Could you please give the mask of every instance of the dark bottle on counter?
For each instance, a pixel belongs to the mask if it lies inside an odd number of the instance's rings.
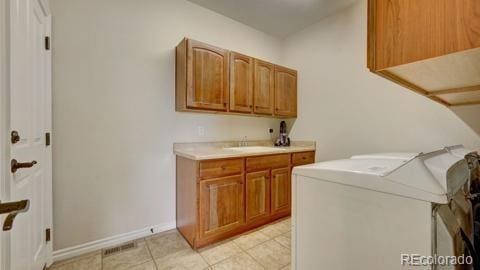
[[[290,146],[290,139],[288,136],[287,130],[287,126],[285,121],[281,121],[280,125],[280,129],[279,138],[278,137],[275,143],[275,146],[281,146],[285,147],[286,146]]]

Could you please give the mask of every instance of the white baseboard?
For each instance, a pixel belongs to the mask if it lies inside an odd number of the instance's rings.
[[[53,260],[54,262],[63,260],[91,252],[108,247],[117,245],[126,242],[148,236],[169,230],[176,228],[175,221],[148,227],[143,229],[133,231],[109,237],[74,246],[54,251],[53,254]]]

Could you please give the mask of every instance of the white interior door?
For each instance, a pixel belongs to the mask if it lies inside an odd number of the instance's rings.
[[[6,149],[7,145],[7,141],[6,137],[7,133],[7,109],[8,105],[6,92],[7,86],[7,39],[7,17],[7,6],[5,1],[0,1],[0,132],[0,201],[4,201],[7,193],[6,191],[7,175],[6,171],[7,159]],[[4,238],[5,235],[0,233],[0,270],[6,270],[8,265],[6,263],[6,254],[4,254],[6,250],[6,242]],[[0,224],[3,224],[4,216],[0,215]]]
[[[51,20],[48,11],[48,6],[44,0],[8,0],[9,8],[9,58],[9,103],[8,116],[9,135],[14,131],[18,133],[19,138],[17,142],[10,139],[8,164],[15,160],[27,168],[18,168],[15,172],[10,171],[7,183],[9,192],[8,201],[29,200],[29,211],[16,216],[11,230],[3,233],[9,233],[10,244],[9,249],[10,269],[21,270],[39,270],[50,263],[52,247],[51,240],[47,239],[47,229],[51,229],[52,219],[52,185],[51,148],[47,143],[47,134],[51,133],[51,53],[46,46],[46,37],[50,35]]]

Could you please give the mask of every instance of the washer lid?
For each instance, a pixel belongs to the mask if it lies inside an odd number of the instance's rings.
[[[410,160],[416,157],[422,153],[411,153],[397,152],[394,152],[390,153],[376,153],[359,155],[355,155],[349,158],[352,159],[393,159]]]
[[[413,154],[407,153],[399,155],[395,159],[391,153],[384,156],[387,158],[381,158],[384,154],[358,156],[355,158],[323,162],[294,168],[293,174],[303,176],[322,181],[326,181],[358,187],[437,203],[447,203],[450,196],[467,181],[469,173],[466,161],[450,154],[445,150],[424,154],[417,154],[412,158]]]
[[[367,158],[365,155],[365,158],[347,159],[337,160],[318,163],[307,166],[311,169],[318,170],[343,172],[357,174],[363,174],[381,176],[385,176],[405,164],[407,161],[403,159],[393,159]]]

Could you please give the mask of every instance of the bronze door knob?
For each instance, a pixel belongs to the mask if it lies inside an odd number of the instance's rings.
[[[24,168],[30,168],[37,164],[37,161],[26,162],[22,163],[17,161],[16,159],[12,159],[11,164],[11,172],[14,173],[19,169]]]

